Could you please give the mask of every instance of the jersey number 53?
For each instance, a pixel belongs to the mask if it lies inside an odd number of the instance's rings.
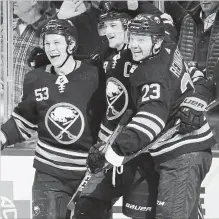
[[[36,89],[35,90],[36,101],[40,101],[47,100],[49,97],[48,87],[45,87]]]

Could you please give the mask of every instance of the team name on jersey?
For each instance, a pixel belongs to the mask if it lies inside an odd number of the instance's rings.
[[[170,66],[170,71],[177,77],[179,78],[182,72],[183,68],[183,62],[182,57],[178,49],[176,49],[174,53],[173,61],[171,67]]]

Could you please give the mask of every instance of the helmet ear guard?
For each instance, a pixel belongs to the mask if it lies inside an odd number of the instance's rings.
[[[70,36],[66,36],[66,41],[68,46],[67,47],[67,53],[70,55],[74,54],[77,49],[78,45],[77,46],[77,41],[74,37]]]
[[[152,40],[153,47],[152,50],[152,54],[156,55],[157,54],[160,52],[162,43],[163,43],[164,37],[160,36],[151,36]]]
[[[72,39],[69,40],[68,38],[68,42],[67,45],[68,43],[67,49],[67,53],[70,55],[74,54],[74,53],[77,49],[76,40]]]

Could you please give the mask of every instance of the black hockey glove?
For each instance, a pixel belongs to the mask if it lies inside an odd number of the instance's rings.
[[[176,116],[177,119],[180,119],[181,123],[180,121],[179,133],[182,134],[186,134],[198,129],[201,128],[204,123],[204,115],[203,113],[207,105],[208,104],[204,101],[198,98],[194,97],[187,97],[181,105],[179,111]]]
[[[45,53],[43,49],[39,47],[35,47],[31,52],[29,56],[27,61],[29,66],[29,67],[33,67],[35,68],[40,67],[44,65],[50,64],[50,62]]]
[[[105,142],[101,142],[94,145],[90,148],[86,162],[87,167],[91,173],[94,173],[100,171],[104,166],[106,160],[105,159],[105,153],[104,151],[106,144]]]

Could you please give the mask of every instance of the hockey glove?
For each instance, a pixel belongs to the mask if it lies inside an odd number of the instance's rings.
[[[39,47],[35,47],[31,52],[29,56],[27,61],[29,66],[29,67],[33,67],[35,68],[45,65],[50,64],[50,62],[45,53],[43,49]]]
[[[104,151],[106,144],[105,142],[101,142],[94,145],[90,148],[86,162],[87,167],[91,173],[95,173],[101,170],[104,166],[106,160],[105,159],[105,153]]]
[[[181,105],[179,111],[176,116],[177,119],[180,119],[181,123],[180,122],[179,133],[182,134],[186,134],[198,129],[201,128],[204,123],[204,115],[203,113],[207,105],[208,104],[204,101],[198,98],[194,97],[187,97]]]

